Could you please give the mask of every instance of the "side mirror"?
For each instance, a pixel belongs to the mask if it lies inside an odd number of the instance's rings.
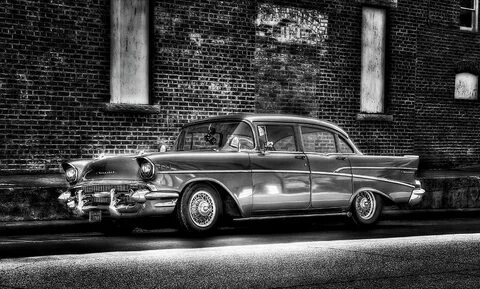
[[[229,142],[229,146],[233,148],[236,148],[239,152],[240,150],[240,142],[238,138],[239,137],[232,137]]]
[[[262,150],[261,151],[262,154],[265,155],[270,151],[274,151],[274,149],[273,142],[269,141],[268,141],[264,143],[264,146]]]
[[[273,142],[269,141],[268,140],[265,144],[265,150],[269,151],[274,150],[274,147]]]

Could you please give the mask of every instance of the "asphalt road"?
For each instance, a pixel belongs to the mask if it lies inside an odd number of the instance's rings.
[[[4,236],[0,238],[0,288],[228,288],[447,288],[480,288],[480,218],[462,218],[426,220],[385,220],[372,229],[361,231],[345,226],[340,220],[322,218],[237,222],[234,226],[222,229],[215,235],[202,238],[190,238],[182,236],[174,229],[165,228],[150,231],[137,230],[131,236],[117,237],[106,237],[97,232],[60,234]]]

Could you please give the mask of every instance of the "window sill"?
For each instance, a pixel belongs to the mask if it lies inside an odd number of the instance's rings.
[[[369,121],[388,122],[393,122],[393,115],[388,114],[370,113],[358,113],[357,116],[357,120],[360,121]]]
[[[104,111],[109,112],[120,112],[124,113],[145,114],[157,114],[161,112],[160,108],[159,106],[143,104],[135,104],[113,103],[106,103],[104,107]]]
[[[356,0],[357,3],[360,3],[364,5],[369,5],[385,7],[390,8],[396,8],[397,6],[397,0]]]
[[[459,31],[460,33],[465,34],[476,35],[478,34],[478,30],[473,29],[475,30],[461,29],[460,27]]]

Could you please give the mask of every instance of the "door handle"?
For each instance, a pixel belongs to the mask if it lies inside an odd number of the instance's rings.
[[[296,158],[294,159],[305,160],[306,158],[306,156],[302,155],[298,155],[294,157]]]
[[[346,157],[341,156],[337,156],[336,159],[339,160],[346,160]]]

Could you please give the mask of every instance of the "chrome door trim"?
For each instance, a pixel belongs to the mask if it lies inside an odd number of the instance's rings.
[[[310,174],[310,171],[296,170],[266,170],[256,169],[251,171],[253,172],[251,173],[289,173],[306,174]]]
[[[352,174],[342,173],[330,172],[316,171],[312,171],[311,174],[318,175],[326,175],[341,176],[352,177]]]
[[[157,175],[158,174],[189,174],[206,173],[210,173],[208,174],[215,173],[251,173],[251,170],[170,170],[168,171],[158,171]]]
[[[415,171],[418,169],[412,168],[393,167],[341,167],[334,171],[337,172],[348,169],[357,170],[402,170]]]
[[[388,179],[384,178],[375,177],[362,175],[352,174],[353,178],[359,178],[372,180],[385,182],[392,183],[409,187],[414,188],[415,188],[415,186],[410,184],[398,181]]]
[[[253,170],[180,170],[176,171],[172,170],[168,171],[160,171],[156,174],[190,174],[207,173],[211,174],[212,173],[293,173],[310,174],[310,171],[296,170],[266,170],[257,169]]]

